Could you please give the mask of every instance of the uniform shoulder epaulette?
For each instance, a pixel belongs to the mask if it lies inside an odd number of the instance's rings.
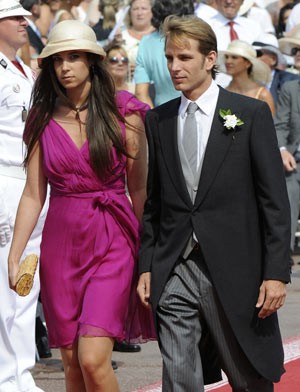
[[[6,69],[8,65],[6,61],[5,62],[4,58],[0,58],[0,64],[2,68]]]
[[[7,68],[8,66],[8,65],[5,59],[0,57],[0,74],[3,74]]]

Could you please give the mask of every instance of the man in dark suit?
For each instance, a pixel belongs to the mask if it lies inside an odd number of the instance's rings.
[[[283,164],[286,176],[286,181],[287,187],[291,210],[291,241],[290,248],[293,253],[295,242],[295,235],[297,228],[299,214],[300,210],[299,206],[300,198],[300,80],[285,83],[279,96],[276,115],[274,121],[278,139],[278,144],[280,148]],[[291,258],[291,264],[293,264],[293,260]]]
[[[20,3],[22,4],[23,8],[30,12],[31,12],[32,16],[28,16],[28,24],[27,31],[29,39],[30,45],[30,51],[32,56],[36,56],[41,53],[42,49],[44,48],[44,44],[41,38],[41,34],[35,23],[35,21],[39,18],[40,14],[40,0],[21,0]]]
[[[149,151],[148,197],[145,205],[140,259],[138,292],[145,306],[151,306],[155,317],[163,361],[163,392],[204,392],[204,384],[219,380],[219,368],[224,369],[234,392],[273,392],[273,382],[278,382],[283,372],[283,351],[276,311],[284,304],[286,292],[285,285],[290,280],[288,263],[290,232],[289,207],[281,160],[270,110],[264,102],[225,91],[214,83],[217,46],[215,34],[204,21],[194,16],[179,17],[171,16],[166,19],[163,30],[166,38],[165,49],[169,72],[176,89],[182,92],[181,97],[164,104],[148,112],[146,122]]]

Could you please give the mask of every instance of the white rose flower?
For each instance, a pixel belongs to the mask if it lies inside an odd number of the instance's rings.
[[[235,116],[237,115],[228,115],[224,116],[224,121],[225,119],[224,126],[228,129],[232,129],[230,128],[234,129],[237,124],[238,120],[239,119]]]
[[[224,124],[223,122],[224,128],[225,126],[227,130],[234,130],[236,126],[241,126],[245,123],[243,121],[234,114],[233,115],[230,109],[224,110],[226,109],[220,109],[219,112],[220,117],[224,120]]]

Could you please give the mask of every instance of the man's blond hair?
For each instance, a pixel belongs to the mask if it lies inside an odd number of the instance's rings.
[[[204,21],[196,16],[192,15],[181,16],[169,15],[165,20],[162,26],[162,32],[165,37],[166,43],[170,39],[178,47],[185,47],[184,39],[189,38],[198,41],[199,45],[199,52],[205,56],[206,56],[212,51],[217,52],[217,40],[215,34],[209,24]],[[212,77],[215,78],[217,70],[216,66],[214,66],[211,71],[212,73]]]

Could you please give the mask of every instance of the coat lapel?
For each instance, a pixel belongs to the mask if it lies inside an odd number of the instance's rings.
[[[179,154],[178,149],[177,131],[178,123],[178,111],[180,103],[180,98],[170,102],[167,113],[161,120],[159,126],[159,136],[162,148],[163,156],[167,168],[171,179],[178,193],[184,201],[184,202],[190,206],[192,206],[192,202],[188,192],[185,180],[183,173]]]
[[[230,109],[230,94],[221,87],[218,99],[210,133],[207,145],[202,168],[199,183],[198,190],[195,201],[195,206],[196,208],[201,204],[213,182],[231,144],[232,140],[232,134],[228,133],[224,127],[222,118],[219,115],[219,109]]]

